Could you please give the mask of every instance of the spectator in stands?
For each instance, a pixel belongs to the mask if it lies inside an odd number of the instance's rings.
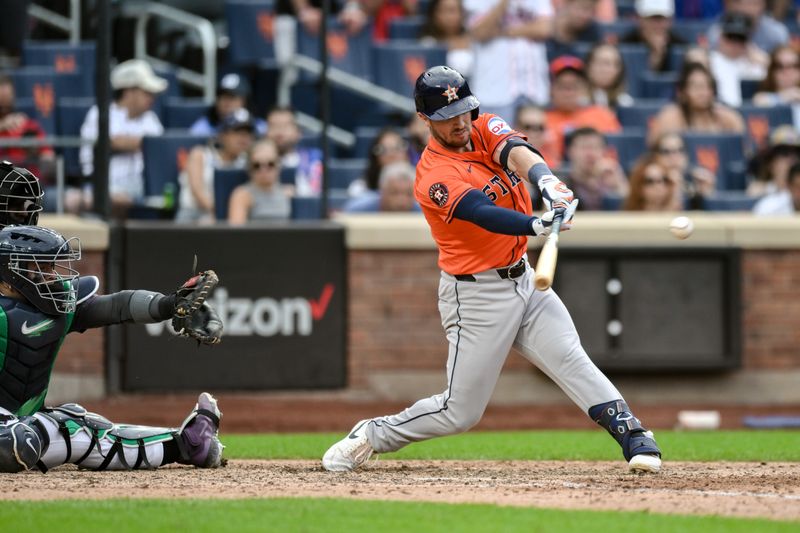
[[[549,82],[547,72],[547,61],[544,41],[551,36],[553,11],[550,0],[464,0],[464,6],[467,13],[468,29],[474,42],[475,60],[470,86],[473,93],[481,95],[481,110],[496,114],[508,121],[512,119],[518,106],[527,101],[542,105],[547,104]]]
[[[309,35],[316,36],[319,32],[322,20],[322,0],[277,0],[275,4],[275,15],[273,29],[275,54],[278,65],[283,66],[295,55],[298,34],[298,24],[302,27],[303,31]],[[367,23],[367,16],[361,6],[360,0],[335,0],[330,3],[331,11],[345,27],[350,34],[358,34]]]
[[[47,134],[38,122],[16,109],[16,97],[13,82],[7,75],[0,75],[0,140],[31,138],[43,139]],[[55,154],[51,146],[42,146],[38,147],[0,147],[0,160],[7,160],[18,166],[29,169],[36,176],[40,179],[44,188],[54,185]]]
[[[218,127],[219,132],[214,142],[194,147],[189,154],[185,169],[178,178],[180,187],[179,206],[175,219],[180,222],[211,222],[215,220],[214,201],[214,171],[222,169],[245,169],[247,152],[253,142],[255,127],[252,118],[246,109],[241,108],[222,119]]]
[[[409,147],[408,152],[410,161],[414,166],[418,163],[422,153],[427,145],[430,135],[430,130],[422,119],[415,113],[410,120],[407,126],[407,130],[409,135]]]
[[[800,129],[800,53],[791,46],[782,46],[775,49],[770,56],[770,63],[766,77],[761,84],[758,91],[754,96],[753,101],[756,105],[765,106],[772,106],[786,104],[792,107],[794,127]]]
[[[606,107],[615,108],[619,106],[625,107],[634,104],[633,98],[626,91],[626,71],[623,58],[617,46],[609,43],[597,43],[591,49],[587,57],[586,68],[587,77],[589,82],[592,100],[594,104]]]
[[[233,191],[229,202],[228,219],[229,223],[239,225],[244,224],[249,221],[257,221],[289,219],[291,211],[291,205],[290,196],[279,182],[280,162],[276,145],[270,139],[262,139],[254,144],[249,151],[247,164],[249,179],[247,183],[239,186]]]
[[[691,46],[683,53],[682,64],[684,65],[692,63],[696,63],[705,67],[706,69],[711,70],[711,63],[709,50],[701,46]]]
[[[207,110],[206,114],[196,120],[190,128],[190,134],[211,137],[216,135],[221,120],[239,109],[246,108],[250,92],[249,85],[245,78],[235,73],[229,73],[222,77],[218,83],[215,103]],[[266,132],[266,124],[262,119],[254,120],[257,134],[261,136]]]
[[[716,101],[716,84],[710,71],[702,65],[695,63],[684,64],[677,83],[676,94],[676,102],[666,105],[652,121],[649,130],[650,145],[665,132],[732,133],[745,133],[745,123],[740,113]]]
[[[675,9],[674,0],[637,0],[635,6],[638,27],[621,39],[621,43],[632,44],[644,44],[648,50],[648,64],[651,70],[662,72],[671,70],[670,60],[671,50],[676,46],[685,45],[686,41],[672,30]]]
[[[594,16],[598,0],[563,0],[561,6],[557,9],[553,22],[553,31],[546,43],[548,61],[564,55],[577,55],[574,45],[578,43],[592,43],[599,42],[602,36],[598,25],[595,21]]]
[[[618,162],[605,154],[607,147],[606,140],[602,133],[593,128],[585,127],[574,130],[567,138],[567,153],[569,164],[569,173],[563,180],[580,200],[579,208],[583,210],[599,210],[603,208],[603,198],[607,196],[623,197],[627,194],[628,186],[624,172]]]
[[[560,154],[563,149],[564,139],[569,132],[582,127],[590,127],[604,133],[608,133],[620,131],[621,127],[614,113],[607,107],[591,104],[588,79],[585,72],[584,63],[576,57],[570,56],[562,56],[553,61],[550,66],[552,82],[551,89],[552,108],[546,113],[547,126],[553,133]]]
[[[384,167],[380,173],[377,191],[369,191],[360,197],[352,199],[345,205],[344,212],[351,213],[380,212],[420,212],[420,207],[414,196],[415,168],[406,162],[395,162]]]
[[[448,49],[446,61],[447,65],[462,73],[466,77],[471,76],[474,59],[474,55],[470,38],[466,30],[464,11],[460,0],[432,0],[428,5],[425,22],[420,33],[421,42],[425,44],[439,43],[445,45]]]
[[[547,127],[545,111],[541,107],[530,104],[520,106],[514,118],[514,129],[524,134],[527,138],[529,143],[540,151],[548,165],[552,168],[558,168],[561,163],[561,155],[560,151],[556,145],[556,141],[554,135]]]
[[[777,47],[789,42],[789,33],[785,25],[766,14],[766,0],[725,0],[725,14],[733,12],[748,15],[753,21],[753,28],[750,37],[753,43],[764,52],[770,53]],[[719,19],[709,28],[708,35],[709,46],[715,48],[723,31],[721,23]]]
[[[800,212],[800,163],[796,163],[790,169],[788,173],[787,184],[787,188],[770,194],[760,199],[754,206],[753,213],[757,215],[793,215]]]
[[[389,29],[391,21],[398,18],[416,15],[417,9],[417,0],[361,0],[348,2],[344,12],[346,16],[348,9],[352,9],[352,6],[363,11],[373,23],[373,40],[376,42],[385,42],[389,37]]]
[[[755,159],[753,163],[755,170],[755,180],[748,185],[747,192],[749,196],[758,196],[775,193],[786,189],[787,185],[789,169],[800,161],[800,134],[793,126],[783,125],[775,129],[770,136],[769,144]]]
[[[295,169],[294,185],[295,189],[294,194],[299,197],[316,196],[321,193],[322,181],[322,152],[317,148],[299,146],[301,133],[295,119],[294,113],[290,108],[278,107],[271,110],[267,116],[267,137],[276,144],[281,160],[281,169]]]
[[[630,176],[630,191],[623,205],[624,210],[657,212],[670,211],[680,211],[684,208],[680,184],[674,179],[678,176],[669,172],[665,167],[658,163],[654,154],[647,154],[636,165]]]
[[[689,159],[684,141],[678,133],[668,132],[658,138],[653,147],[656,162],[666,169],[671,181],[679,185],[679,189],[687,200],[689,209],[702,210],[705,204],[704,198],[714,193],[716,185],[716,176],[709,170],[701,166],[691,164]]]
[[[115,95],[109,111],[109,132],[112,152],[108,171],[109,187],[113,216],[123,219],[129,207],[142,198],[144,194],[142,140],[143,136],[161,136],[164,130],[156,114],[151,110],[156,96],[167,88],[168,81],[156,76],[149,64],[143,60],[133,59],[119,64],[111,71],[110,81]],[[94,104],[87,113],[80,131],[82,139],[96,141],[98,136],[98,108]],[[84,143],[80,151],[80,160],[84,176],[90,176],[93,172],[93,145]]]
[[[721,33],[716,48],[710,51],[710,60],[711,70],[717,83],[719,101],[732,106],[739,106],[742,102],[741,84],[742,80],[762,80],[765,76],[769,58],[764,52],[749,42],[752,25],[752,19],[744,14],[736,12],[724,13],[721,22]]]
[[[410,163],[408,151],[408,144],[398,131],[392,128],[383,128],[376,137],[370,149],[367,168],[364,177],[351,183],[347,194],[352,197],[358,197],[370,191],[377,191],[379,186],[379,178],[383,168],[394,163]]]

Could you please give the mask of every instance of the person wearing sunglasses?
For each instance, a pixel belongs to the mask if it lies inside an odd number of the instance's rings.
[[[255,129],[254,123],[248,111],[242,108],[224,118],[219,126],[219,132],[214,142],[193,148],[189,155],[185,169],[179,176],[180,193],[179,198],[179,209],[176,215],[176,222],[211,222],[215,220],[213,187],[214,171],[224,169],[244,169],[246,164],[246,154],[253,141]]]
[[[757,105],[768,107],[784,104],[792,106],[793,121],[795,128],[800,129],[800,54],[793,46],[780,46],[772,52],[766,78],[762,82],[753,98],[753,102]]]
[[[382,169],[391,164],[401,162],[410,163],[409,148],[408,142],[404,138],[399,131],[388,126],[380,131],[370,147],[367,167],[363,178],[353,181],[348,188],[348,195],[353,198],[379,191],[379,180]]]
[[[630,191],[623,205],[624,210],[657,212],[666,211],[679,211],[683,209],[683,201],[680,186],[666,168],[658,163],[656,154],[651,153],[644,156],[642,160],[638,162],[630,176]]]
[[[682,190],[687,199],[689,209],[702,210],[705,204],[705,197],[713,193],[716,186],[716,177],[714,173],[704,167],[691,164],[685,144],[681,136],[675,132],[667,132],[658,138],[653,147],[656,161],[663,166]]]
[[[254,144],[248,154],[248,169],[249,181],[234,190],[229,201],[228,220],[230,224],[242,225],[250,221],[284,220],[289,218],[291,210],[290,197],[281,185],[279,180],[280,162],[277,146],[269,139],[262,139]]]
[[[538,148],[538,149],[553,168],[558,168],[561,162],[561,155],[557,146],[555,138],[552,132],[547,128],[545,111],[542,107],[532,104],[524,104],[518,108],[514,118],[514,129],[524,134],[527,138],[529,143]]]

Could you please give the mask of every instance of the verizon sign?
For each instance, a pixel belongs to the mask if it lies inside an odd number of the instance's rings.
[[[246,228],[200,228],[139,224],[128,224],[124,231],[122,288],[140,288],[169,293],[188,277],[194,255],[198,255],[198,270],[212,268],[220,275],[220,284],[208,300],[225,324],[222,343],[213,347],[203,346],[176,336],[169,322],[125,325],[122,384],[126,390],[255,390],[340,387],[345,385],[346,300],[344,237],[342,229],[332,224]]]
[[[295,335],[308,336],[312,334],[314,321],[321,320],[325,315],[335,290],[334,283],[326,283],[318,300],[299,297],[278,299],[266,297],[256,299],[231,297],[227,288],[219,286],[209,300],[210,304],[217,312],[224,324],[226,336],[250,336],[255,335],[266,337],[277,335],[291,336]],[[166,322],[145,325],[146,332],[152,336],[158,336],[166,331],[176,334],[170,323]]]

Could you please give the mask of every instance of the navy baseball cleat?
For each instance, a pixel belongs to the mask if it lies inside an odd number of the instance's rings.
[[[628,406],[623,400],[619,399],[591,407],[588,412],[589,416],[608,431],[611,436],[618,442],[622,449],[623,455],[628,464],[631,471],[656,473],[660,471],[661,465],[661,451],[654,439],[653,432],[643,427],[639,419],[632,414]]]
[[[324,470],[339,472],[347,472],[355,470],[368,460],[374,452],[374,450],[367,437],[366,432],[370,419],[366,419],[357,423],[347,436],[329,448],[323,457],[322,462]]]
[[[218,437],[218,429],[222,414],[218,408],[216,399],[210,393],[204,392],[199,395],[197,403],[194,409],[183,423],[179,433],[179,445],[182,457],[181,463],[190,464],[202,468],[216,468],[225,465],[226,461],[222,457],[223,446]]]

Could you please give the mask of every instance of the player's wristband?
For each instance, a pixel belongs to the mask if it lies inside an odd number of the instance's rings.
[[[529,169],[528,174],[529,181],[532,183],[536,183],[541,190],[546,182],[550,179],[557,180],[557,179],[547,165],[547,164],[541,162],[535,164]]]

